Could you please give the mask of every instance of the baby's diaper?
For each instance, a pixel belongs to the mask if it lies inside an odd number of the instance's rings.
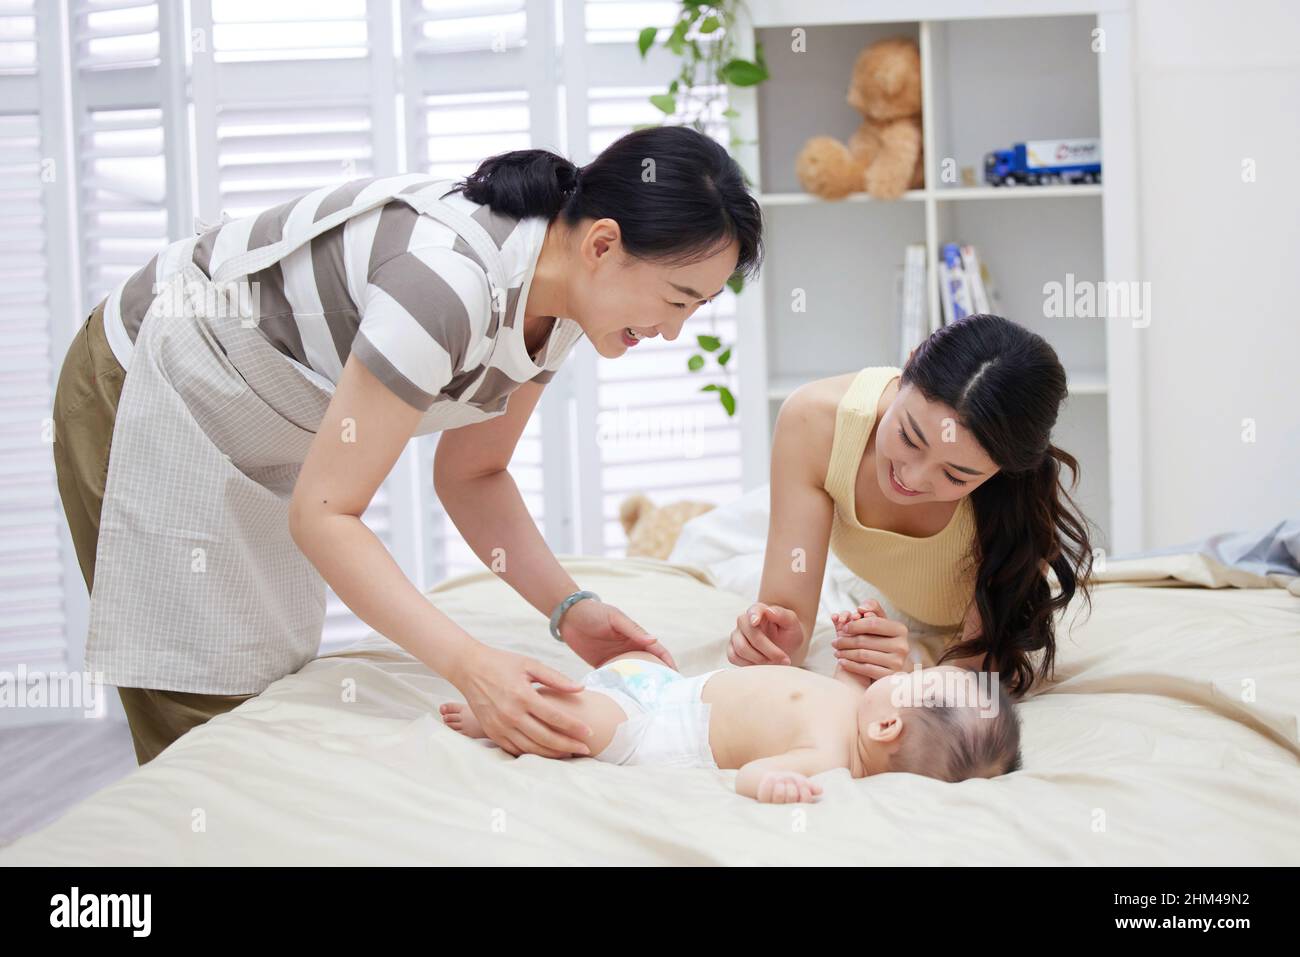
[[[582,680],[587,689],[611,697],[628,717],[617,729],[609,745],[593,757],[598,760],[618,764],[718,768],[709,744],[709,714],[712,706],[700,700],[705,683],[716,671],[688,678],[663,665],[639,659],[621,659],[593,671]]]

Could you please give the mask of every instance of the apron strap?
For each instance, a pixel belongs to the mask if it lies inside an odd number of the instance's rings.
[[[482,225],[427,190],[422,193],[402,193],[394,189],[338,210],[314,222],[303,232],[229,258],[211,275],[214,283],[228,282],[269,267],[322,234],[351,218],[396,200],[406,202],[418,213],[429,216],[453,229],[476,253],[486,268],[492,312],[500,314],[498,327],[505,324],[507,278],[499,249]]]
[[[495,242],[485,228],[477,221],[438,197],[405,194],[398,197],[413,207],[420,214],[429,216],[454,230],[472,249],[486,268],[492,313],[499,313],[497,328],[505,326],[505,316],[508,280],[501,254]]]

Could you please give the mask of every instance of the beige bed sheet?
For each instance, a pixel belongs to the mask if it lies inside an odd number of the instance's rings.
[[[457,695],[452,687],[394,645],[374,635],[344,652],[318,659],[236,710],[188,734],[153,763],[87,799],[54,823],[0,851],[1,864],[780,864],[1273,864],[1300,864],[1300,599],[1281,581],[1234,582],[1238,587],[1206,587],[1204,560],[1186,556],[1112,564],[1096,593],[1093,614],[1060,641],[1056,681],[1022,705],[1024,771],[999,779],[947,784],[906,774],[853,781],[845,770],[821,775],[825,795],[817,805],[764,806],[733,794],[734,771],[610,766],[591,759],[512,758],[486,742],[467,740],[441,725],[436,705]],[[688,675],[724,665],[725,637],[746,599],[710,586],[703,570],[645,560],[564,560],[576,580],[619,606],[664,640]],[[493,576],[480,572],[431,589],[429,598],[482,640],[533,655],[576,677],[588,669],[547,635],[545,621]],[[832,662],[825,628],[819,628],[809,666],[824,672]]]

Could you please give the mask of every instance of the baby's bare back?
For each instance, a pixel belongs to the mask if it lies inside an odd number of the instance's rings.
[[[752,760],[788,752],[794,748],[817,747],[836,753],[842,748],[846,755],[856,735],[857,703],[861,693],[834,679],[795,667],[776,665],[756,665],[722,670],[707,681],[700,700],[711,705],[709,740],[718,768],[737,769]]]

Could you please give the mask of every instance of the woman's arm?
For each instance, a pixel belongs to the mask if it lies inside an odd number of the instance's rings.
[[[335,391],[299,473],[289,510],[289,528],[293,539],[337,595],[363,621],[441,674],[450,675],[474,639],[434,606],[407,577],[380,540],[360,519],[416,428],[422,413],[398,398],[353,355],[348,358]]]
[[[794,666],[804,663],[817,612],[826,565],[834,503],[823,487],[834,428],[834,403],[830,403],[824,381],[797,388],[782,406],[776,424],[771,459],[771,493],[769,527],[759,597],[759,602],[793,610],[803,633],[798,648],[786,649]]]
[[[477,557],[543,615],[549,616],[556,604],[580,588],[555,558],[536,525],[507,466],[544,388],[539,383],[525,382],[512,393],[502,416],[440,434],[433,469],[433,482],[439,501]]]
[[[543,385],[527,381],[512,393],[502,416],[441,434],[434,463],[434,483],[440,502],[468,544],[481,561],[548,619],[557,604],[580,588],[555,557],[537,527],[507,466],[543,390]],[[674,669],[676,664],[664,647],[615,607],[589,600],[576,603],[561,621],[561,632],[569,646],[593,667],[624,651],[641,650],[656,654]]]
[[[532,682],[540,682],[559,692],[579,692],[583,687],[561,673],[524,656],[483,646],[432,604],[406,576],[385,547],[360,518],[413,433],[422,413],[397,397],[352,354],[348,359],[296,482],[289,512],[289,529],[296,544],[356,616],[450,680],[466,698],[491,739],[511,754],[534,753],[555,757],[590,753],[584,741],[591,730],[541,696]]]

